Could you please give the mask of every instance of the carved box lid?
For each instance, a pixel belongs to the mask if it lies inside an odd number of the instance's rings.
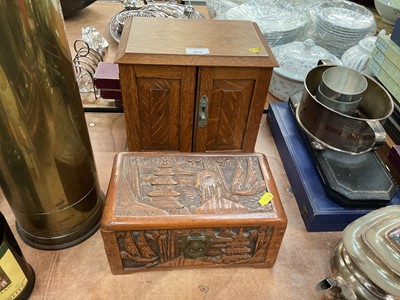
[[[113,230],[142,229],[192,228],[223,226],[273,226],[286,227],[287,221],[278,193],[265,156],[261,154],[209,154],[187,153],[124,152],[116,155],[107,194],[105,207],[101,224],[103,229],[108,227]],[[264,196],[273,198],[269,203],[263,205],[258,201]]]

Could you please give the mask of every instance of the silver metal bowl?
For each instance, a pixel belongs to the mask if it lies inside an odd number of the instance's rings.
[[[385,88],[369,76],[365,76],[368,86],[357,108],[357,115],[351,116],[339,112],[324,104],[316,98],[317,91],[324,71],[334,66],[320,65],[311,70],[306,76],[304,83],[304,89],[300,103],[296,111],[296,119],[303,130],[315,141],[321,145],[320,149],[327,147],[337,151],[349,154],[360,154],[368,152],[379,147],[385,142],[386,134],[382,126],[385,120],[392,114],[394,107],[392,98]]]

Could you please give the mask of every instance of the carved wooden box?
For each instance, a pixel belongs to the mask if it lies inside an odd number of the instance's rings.
[[[112,274],[122,274],[149,269],[199,267],[226,267],[239,266],[272,267],[276,260],[287,223],[286,217],[272,176],[265,156],[260,154],[216,154],[127,152],[116,155],[107,194],[105,207],[101,223],[101,232]],[[261,205],[259,201],[264,195],[273,197],[269,203]]]

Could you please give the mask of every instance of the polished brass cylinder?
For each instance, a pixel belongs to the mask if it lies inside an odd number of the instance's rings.
[[[96,168],[79,92],[73,69],[59,0],[22,0],[18,1],[0,0],[0,34],[1,38],[0,57],[0,184],[4,194],[16,218],[18,232],[24,241],[34,247],[42,249],[59,249],[75,245],[88,237],[97,230],[103,207],[103,196],[99,186]]]

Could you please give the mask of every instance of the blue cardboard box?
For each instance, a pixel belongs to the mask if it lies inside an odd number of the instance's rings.
[[[267,116],[270,128],[292,189],[307,231],[314,232],[337,231],[341,231],[350,223],[356,219],[370,212],[377,208],[350,208],[342,206],[336,202],[327,197],[320,177],[307,151],[307,148],[303,141],[300,130],[293,116],[288,103],[270,103]],[[388,205],[400,205],[400,195],[398,191]]]
[[[400,17],[398,17],[396,21],[391,35],[391,39],[399,46],[400,46]]]

